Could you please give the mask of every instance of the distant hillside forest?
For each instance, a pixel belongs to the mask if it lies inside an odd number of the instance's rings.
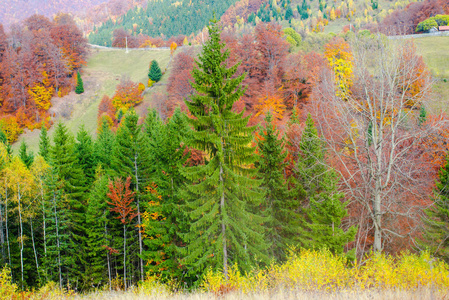
[[[61,11],[67,13],[84,12],[95,6],[110,1],[108,0],[9,0],[7,1],[0,1],[0,23],[8,26],[17,22],[20,22],[34,14],[39,14],[51,17]]]
[[[108,46],[112,46],[113,34],[114,29],[122,28],[134,34],[142,34],[154,37],[167,37],[176,36],[181,34],[188,35],[192,33],[196,33],[205,27],[215,12],[217,17],[221,17],[228,8],[236,2],[236,0],[228,0],[216,1],[212,0],[194,1],[187,1],[181,2],[174,0],[167,0],[169,1],[149,2],[146,9],[140,7],[136,7],[130,10],[124,15],[114,22],[111,18],[97,28],[94,28],[94,33],[89,36],[89,42],[93,44]]]

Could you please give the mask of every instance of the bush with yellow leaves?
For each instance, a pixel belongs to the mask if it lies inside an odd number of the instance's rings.
[[[17,285],[12,283],[11,272],[10,267],[6,266],[1,270],[0,275],[0,300],[12,299],[17,296],[18,296],[17,291]]]
[[[307,291],[320,291],[330,293],[345,290],[397,290],[416,291],[423,288],[429,288],[441,291],[449,289],[449,268],[447,264],[430,256],[426,251],[418,255],[406,252],[396,257],[377,253],[370,254],[361,262],[350,263],[345,257],[333,255],[329,250],[302,250],[297,254],[291,254],[288,260],[283,265],[274,264],[264,269],[256,269],[249,273],[242,274],[239,270],[237,265],[231,266],[227,281],[221,272],[208,271],[205,275],[202,284],[203,289],[214,294],[220,294],[224,289],[246,293],[280,289],[291,289]]]

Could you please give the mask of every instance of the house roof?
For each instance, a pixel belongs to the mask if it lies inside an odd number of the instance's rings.
[[[438,30],[439,28],[439,31],[449,31],[449,26],[439,26]]]

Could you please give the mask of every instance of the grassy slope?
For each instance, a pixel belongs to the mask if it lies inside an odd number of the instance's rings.
[[[76,95],[72,92],[70,95],[60,99],[53,99],[54,110],[64,102],[73,104],[73,109],[70,118],[62,120],[74,135],[83,123],[88,132],[95,134],[96,131],[98,106],[103,95],[113,96],[116,85],[119,83],[121,76],[128,76],[135,82],[141,82],[146,83],[148,79],[147,74],[150,61],[154,59],[157,60],[163,71],[170,60],[170,50],[158,50],[152,51],[130,50],[128,54],[123,50],[93,50],[87,61],[87,65],[83,69],[83,78],[85,89],[85,93],[81,95]],[[35,130],[32,132],[27,132],[20,137],[18,142],[13,145],[14,150],[18,149],[21,140],[25,139],[30,149],[36,153],[38,148],[40,130]],[[140,106],[147,106],[151,99],[151,94],[156,90],[166,90],[163,84],[167,81],[169,69],[161,81],[161,85],[152,89],[149,93],[145,95],[144,101]],[[51,136],[54,128],[54,125],[49,131]],[[58,119],[52,120],[56,123]]]
[[[414,39],[415,44],[419,53],[423,56],[425,62],[428,66],[435,80],[434,87],[434,100],[432,100],[431,108],[436,112],[442,110],[447,112],[447,105],[449,102],[449,37],[442,36],[440,37],[426,37]]]

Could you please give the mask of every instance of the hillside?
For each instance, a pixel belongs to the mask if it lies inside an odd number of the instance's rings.
[[[97,120],[98,106],[104,94],[105,95],[112,96],[119,81],[122,76],[128,76],[134,82],[147,82],[148,63],[152,60],[157,60],[161,66],[166,67],[170,58],[170,50],[164,50],[145,51],[131,50],[127,53],[123,50],[92,50],[91,54],[86,65],[83,69],[83,78],[85,90],[85,94],[77,95],[73,92],[62,98],[53,98],[50,112],[55,114],[54,122],[61,120],[68,128],[72,133],[76,134],[80,126],[83,124],[88,132],[95,135],[97,127]],[[170,70],[169,68],[163,77],[159,85],[151,89],[145,96],[144,100],[136,110],[140,112],[144,113],[154,91],[165,88],[164,85],[169,75]],[[38,148],[40,130],[28,131],[19,138],[19,141],[25,139],[31,150],[36,153]],[[14,143],[13,149],[18,149],[21,143]],[[48,131],[52,135],[55,125]]]
[[[106,46],[111,46],[112,38],[112,34],[115,29],[122,28],[136,35],[140,33],[146,35],[153,37],[169,37],[179,35],[188,35],[196,33],[204,28],[212,17],[214,11],[218,18],[233,4],[237,1],[229,0],[218,1],[208,0],[183,2],[173,0],[148,2],[146,9],[139,7],[130,10],[124,15],[116,20],[109,19],[101,26],[95,29],[93,33],[89,36],[89,41],[94,44]]]
[[[108,0],[11,0],[9,1],[0,1],[0,24],[9,25],[21,21],[34,14],[39,14],[51,17],[58,12],[73,13],[77,12],[80,13],[88,11],[91,8],[95,6],[110,1]]]

